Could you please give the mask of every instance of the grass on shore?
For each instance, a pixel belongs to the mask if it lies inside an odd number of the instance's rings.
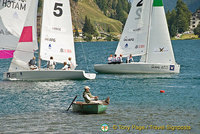
[[[177,38],[173,37],[172,40],[187,40],[200,39],[199,37],[198,39],[198,35],[190,34],[184,34],[179,37],[181,38]]]

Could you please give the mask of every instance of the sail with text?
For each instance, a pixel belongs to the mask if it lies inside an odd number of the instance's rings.
[[[31,6],[29,9],[27,17],[24,25],[23,30],[20,37],[16,50],[14,53],[14,55],[10,66],[9,71],[29,70],[30,70],[29,66],[28,65],[29,60],[33,58],[35,50],[39,49],[38,48],[37,39],[37,34],[36,36],[37,30],[37,24],[36,26],[37,20],[37,10],[38,0],[30,0],[31,2]]]
[[[67,61],[70,56],[73,64],[76,65],[75,51],[74,44],[71,13],[69,0],[64,0],[66,1],[60,0],[54,0],[48,1],[50,0],[44,0],[43,14],[42,25],[41,39],[40,52],[40,56],[42,60],[50,60],[51,55],[53,57],[54,61],[61,63],[65,62]]]
[[[130,11],[121,37],[117,48],[115,53],[118,55],[122,54],[123,56],[124,57],[125,57],[131,54],[134,56],[138,56],[146,54],[146,52],[148,40],[149,25],[150,17],[149,12],[150,14],[152,0],[134,0],[132,4],[132,7]]]
[[[26,18],[31,4],[31,0],[0,0],[0,59],[12,58],[21,34]]]

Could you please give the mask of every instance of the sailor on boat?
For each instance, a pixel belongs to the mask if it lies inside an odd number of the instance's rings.
[[[122,54],[120,54],[120,57],[117,57],[117,64],[123,63]]]
[[[36,64],[36,58],[34,56],[29,62],[29,66],[31,70],[38,69],[37,65]]]
[[[108,58],[108,64],[112,64],[112,58],[113,60],[112,53]]]
[[[67,62],[64,62],[64,68],[63,66],[62,70],[69,70],[69,66],[68,66]]]
[[[83,97],[86,103],[95,103],[102,104],[107,103],[108,105],[110,100],[108,96],[107,99],[104,101],[105,100],[101,101],[103,100],[98,100],[98,96],[93,96],[90,91],[90,87],[88,86],[86,86],[84,87],[85,91],[83,93]]]
[[[115,54],[112,60],[112,64],[117,64],[117,55]]]
[[[72,60],[70,56],[68,59],[68,64],[67,62],[68,68],[68,70],[74,70],[75,66],[73,64],[71,60]]]
[[[51,55],[50,59],[47,64],[47,68],[51,69],[55,69],[56,62],[54,61],[52,56]]]
[[[134,62],[132,55],[131,53],[130,56],[127,57],[126,63],[129,63]]]

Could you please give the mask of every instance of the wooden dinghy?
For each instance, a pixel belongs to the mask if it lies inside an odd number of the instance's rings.
[[[88,114],[97,114],[104,113],[106,110],[108,106],[108,104],[106,103],[103,104],[93,103],[77,102],[75,102],[72,104],[72,108],[74,112],[78,112]]]

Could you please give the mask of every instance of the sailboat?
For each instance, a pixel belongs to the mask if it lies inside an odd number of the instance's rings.
[[[162,0],[134,0],[123,31],[122,35],[119,42],[115,53],[118,55],[122,54],[124,58],[132,54],[132,56],[142,56],[139,62],[124,63],[118,64],[98,64],[94,65],[95,72],[104,73],[128,74],[135,73],[180,73],[180,65],[177,64],[174,57],[174,54],[170,38],[169,32]]]
[[[31,0],[31,5],[28,12],[22,33],[20,38],[16,49],[10,66],[8,72],[4,72],[3,79],[6,80],[23,80],[30,81],[53,80],[68,80],[91,79],[95,79],[96,74],[92,73],[87,73],[83,70],[60,70],[40,68],[39,69],[31,70],[28,63],[34,56],[35,51],[38,49],[36,33],[36,26],[37,10],[38,0]],[[75,69],[76,65],[76,61],[74,45],[71,16],[69,0],[44,0],[43,7],[43,16],[42,20],[41,41],[39,51],[39,59],[46,60],[46,61],[50,60],[50,57],[53,57],[55,62],[59,63],[63,63],[67,61],[70,56]]]

